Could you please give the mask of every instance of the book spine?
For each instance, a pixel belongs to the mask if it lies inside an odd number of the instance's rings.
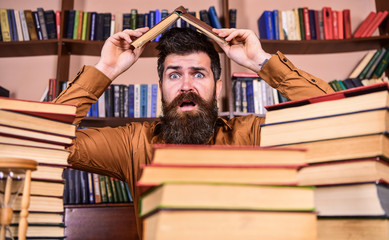
[[[92,12],[91,15],[91,19],[90,36],[90,40],[92,41],[97,40],[96,37],[96,27],[97,21],[96,17],[97,19],[97,14],[96,12]]]
[[[372,78],[380,78],[384,72],[387,67],[388,67],[389,61],[389,49],[386,49],[385,55],[383,56],[382,60],[381,60],[376,68],[373,73]]]
[[[122,30],[129,29],[131,29],[131,24],[130,26],[131,18],[131,14],[129,13],[123,13],[122,20],[123,23],[121,24],[123,25]]]
[[[109,177],[109,181],[111,185],[112,192],[113,202],[116,202],[114,203],[120,202],[119,199],[118,194],[116,190],[115,182],[113,177]]]
[[[88,17],[90,13],[88,12],[84,12],[83,17],[82,24],[81,39],[82,40],[87,40],[87,27]]]
[[[45,19],[44,12],[43,8],[37,8],[38,17],[41,28],[42,34],[42,38],[45,40],[49,39],[48,36],[47,28],[46,27],[46,23]]]
[[[254,103],[253,86],[253,81],[251,80],[247,80],[246,82],[246,86],[247,104],[247,112],[252,113],[254,113]]]
[[[332,12],[331,8],[327,7],[324,7],[322,10],[323,20],[324,30],[324,34],[325,40],[328,40],[333,39],[333,27]]]
[[[146,116],[149,118],[151,117],[152,105],[152,84],[147,84],[147,112]]]
[[[246,81],[242,81],[241,84],[241,88],[242,104],[242,111],[243,113],[247,113],[248,111],[248,103],[246,91],[247,89]]]
[[[280,39],[279,28],[279,11],[277,10],[273,10],[272,19],[273,31],[273,35],[275,40],[279,40]]]
[[[60,36],[61,32],[60,33],[61,25],[61,11],[57,10],[56,12],[55,10],[56,27],[56,32],[58,40],[59,39],[61,35]]]
[[[316,40],[317,38],[316,23],[315,10],[310,10],[308,11],[309,13],[309,22],[311,38],[312,40]]]
[[[309,11],[307,7],[304,7],[303,10],[304,30],[305,28],[305,39],[307,40],[311,40],[311,35],[310,24],[311,26],[310,22]]]
[[[133,118],[134,116],[134,85],[132,84],[131,83],[128,87],[128,103],[129,113],[129,117]]]
[[[236,112],[240,112],[242,111],[241,106],[242,99],[241,92],[241,81],[235,79],[234,84],[234,92],[235,106],[235,110]]]
[[[378,57],[374,62],[367,73],[365,77],[365,78],[370,79],[372,77],[373,73],[377,66],[384,56],[386,52],[386,49],[384,48],[382,48],[382,50]]]
[[[10,34],[11,37],[11,41],[18,41],[17,36],[16,24],[15,19],[14,10],[12,9],[7,9],[8,22],[9,26]]]
[[[134,84],[134,117],[136,118],[140,118],[140,104],[141,100],[140,99],[141,96],[140,91],[140,84]]]
[[[121,190],[120,181],[119,180],[114,178],[113,180],[115,187],[118,198],[118,202],[124,202],[123,195],[122,191]]]
[[[148,89],[147,84],[141,84],[140,87],[140,117],[143,118],[147,117],[147,98],[148,94],[147,93]]]
[[[0,11],[0,19],[2,35],[2,39],[4,42],[11,41],[11,34],[9,26],[7,9],[1,8]]]
[[[18,41],[23,41],[23,37],[22,32],[21,23],[20,19],[19,12],[18,10],[14,10],[15,21],[16,25],[17,37]],[[1,29],[0,31],[1,33]]]
[[[99,175],[94,173],[92,174],[93,176],[93,182],[94,188],[93,186],[94,191],[94,195],[95,203],[101,203],[102,201],[100,188],[100,184]]]
[[[74,174],[72,175],[74,178],[74,182],[73,180],[74,186],[74,190],[75,202],[73,203],[77,204],[80,204],[81,202],[81,171],[76,169],[73,170]]]
[[[37,32],[38,40],[43,40],[42,32],[41,27],[39,20],[38,13],[35,11],[32,12],[32,13],[34,21],[36,32]]]
[[[229,27],[232,28],[236,28],[237,18],[237,9],[233,8],[235,9],[229,9]]]
[[[96,203],[95,202],[95,195],[94,184],[93,173],[87,172],[87,178],[88,194],[88,202],[92,204]]]
[[[122,193],[124,203],[125,202],[130,202],[129,197],[128,199],[128,195],[126,191],[125,183],[123,181],[119,181],[121,193]]]
[[[81,40],[82,31],[83,19],[84,11],[80,10],[79,12],[78,23],[77,28],[75,29],[77,32],[77,40]]]
[[[352,38],[351,18],[350,9],[345,9],[343,10],[343,14],[344,32],[344,37],[345,39],[349,39]]]
[[[45,22],[47,27],[47,31],[48,39],[55,39],[57,38],[57,34],[55,18],[55,14],[53,10],[49,10],[51,11],[46,11],[44,12]]]
[[[124,90],[124,85],[120,84],[119,87],[119,117],[124,117],[125,106],[124,101],[125,101]]]
[[[80,179],[81,197],[81,202],[79,203],[85,204],[89,203],[89,197],[87,179],[87,172],[83,171],[79,171],[80,175]]]
[[[74,10],[67,10],[67,16],[66,27],[67,25],[66,32],[66,38],[69,39],[73,39],[74,24],[75,20],[76,11]]]
[[[152,86],[151,93],[152,91],[151,98],[151,117],[156,118],[157,116],[157,112],[158,90],[158,84],[152,84]]]
[[[113,117],[120,117],[120,85],[116,84],[111,84],[111,85],[113,89]]]
[[[103,40],[105,40],[109,38],[111,31],[111,26],[112,14],[110,13],[105,13],[101,16],[103,16]]]
[[[103,175],[98,175],[99,179],[100,190],[101,200],[102,203],[108,203],[108,196],[107,189],[105,181],[105,176]]]
[[[29,41],[30,39],[29,35],[28,30],[27,24],[24,12],[24,10],[19,10],[19,14],[21,25],[23,37],[24,41]]]
[[[219,18],[215,8],[214,6],[210,6],[208,10],[209,16],[211,23],[214,28],[218,28],[218,29],[222,28],[222,26]]]
[[[113,203],[114,202],[113,193],[112,186],[110,180],[108,176],[104,176],[105,186],[106,186],[107,198],[109,203]]]
[[[362,22],[355,31],[353,35],[355,39],[356,38],[361,37],[362,34],[366,29],[370,23],[373,18],[375,17],[376,13],[374,12],[370,12],[369,14]]]

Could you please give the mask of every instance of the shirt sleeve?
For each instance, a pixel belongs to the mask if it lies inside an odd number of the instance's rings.
[[[53,102],[60,103],[64,103],[73,104],[77,106],[76,118],[73,124],[79,124],[81,120],[85,117],[89,110],[92,104],[96,102],[100,96],[104,93],[105,89],[111,84],[111,80],[105,75],[101,72],[92,66],[84,66],[78,73],[74,80],[69,84],[68,88],[61,93]]]
[[[279,91],[282,95],[290,100],[296,100],[316,96],[334,92],[327,82],[308,73],[296,67],[279,51],[269,59],[258,74],[258,76],[265,80],[268,84]]]

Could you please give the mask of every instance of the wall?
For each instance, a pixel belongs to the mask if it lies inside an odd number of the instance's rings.
[[[41,57],[0,58],[0,85],[10,90],[13,97],[34,100],[40,99],[46,87],[48,79],[56,77],[56,56],[44,56]],[[276,9],[283,10],[306,6],[313,9],[320,9],[324,6],[329,6],[336,10],[341,10],[347,8],[351,9],[352,30],[355,30],[359,23],[367,16],[370,11],[375,11],[375,5],[374,0],[343,0],[339,1],[331,0],[326,1],[312,0],[297,0],[293,1],[285,0],[260,1],[256,0],[243,0],[237,1],[229,0],[230,8],[238,8],[237,28],[253,29],[258,35],[257,20],[263,11]],[[110,12],[117,15],[117,21],[121,21],[121,14],[135,8],[140,12],[147,12],[151,9],[161,9],[165,8],[171,11],[179,5],[183,5],[191,10],[196,11],[207,8],[212,4],[221,12],[220,1],[216,0],[195,0],[167,1],[145,0],[139,1],[113,0],[109,1],[99,0],[75,0],[75,9],[81,9],[85,11]],[[287,55],[297,66],[327,81],[346,78],[366,51],[349,53],[332,54],[298,55]],[[149,83],[157,82],[156,63],[156,58],[142,58],[128,71],[115,80],[115,83],[127,84],[136,82]],[[41,0],[25,0],[21,1],[4,0],[0,1],[0,8],[29,9],[34,10],[38,7],[55,10],[60,9],[60,0],[45,1]],[[82,65],[93,65],[97,63],[99,57],[83,56],[71,56],[71,63],[70,76],[75,76]],[[247,71],[233,62],[231,71]]]

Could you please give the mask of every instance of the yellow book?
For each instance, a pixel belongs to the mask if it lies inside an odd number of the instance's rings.
[[[8,9],[2,8],[0,10],[0,15],[1,29],[2,39],[4,42],[11,41],[11,37],[10,32],[8,19],[7,10]]]

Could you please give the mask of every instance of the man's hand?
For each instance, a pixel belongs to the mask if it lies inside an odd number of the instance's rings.
[[[139,37],[143,34],[148,31],[148,27],[140,28],[141,29],[131,30],[127,29],[121,32],[116,33],[107,39],[102,49],[101,53],[101,57],[99,61],[95,66],[96,68],[102,72],[112,80],[113,80],[123,72],[125,71],[135,63],[141,54],[145,46],[141,47],[143,48],[132,49],[131,44],[135,38]]]
[[[262,66],[266,59],[268,59],[272,56],[263,50],[260,42],[258,38],[254,32],[250,30],[238,29],[213,29],[214,32],[227,41],[231,43],[228,45],[218,44],[224,51],[228,57],[240,65],[250,69],[255,72],[259,72]]]

